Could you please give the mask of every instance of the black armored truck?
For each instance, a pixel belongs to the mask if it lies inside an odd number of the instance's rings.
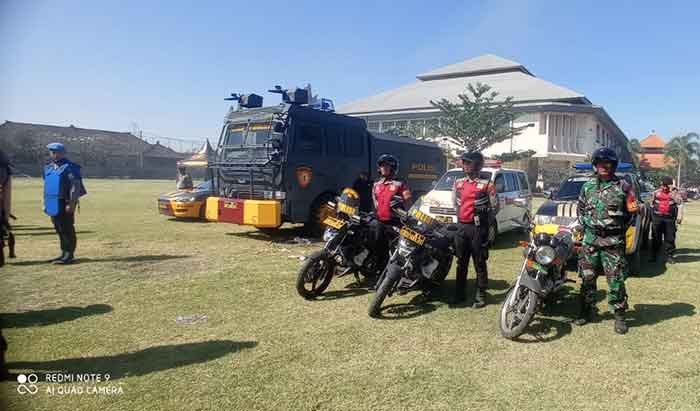
[[[225,118],[218,143],[216,160],[211,164],[214,172],[214,194],[207,202],[207,218],[211,220],[251,226],[266,230],[279,228],[285,222],[306,224],[311,232],[318,232],[325,217],[326,204],[347,187],[351,187],[363,172],[371,179],[377,179],[376,159],[382,154],[391,153],[400,160],[398,177],[407,181],[416,198],[429,191],[446,169],[446,160],[441,150],[436,144],[407,137],[382,134],[367,131],[365,120],[335,113],[329,100],[323,98],[321,104],[316,104],[310,94],[310,88],[285,90],[278,86],[269,92],[281,94],[283,103],[275,106],[263,107],[261,96],[254,94],[243,95],[233,94],[229,100],[237,100],[237,107],[231,107]]]

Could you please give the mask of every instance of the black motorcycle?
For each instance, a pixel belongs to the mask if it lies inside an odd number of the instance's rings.
[[[377,282],[376,292],[369,306],[368,313],[370,317],[377,317],[381,310],[381,306],[385,298],[395,292],[402,294],[415,290],[430,291],[442,283],[449,272],[453,259],[452,234],[456,228],[452,225],[442,224],[432,217],[413,207],[407,212],[399,209],[395,209],[402,222],[402,227],[398,229],[399,234],[398,241],[392,252],[388,263]]]
[[[577,250],[577,243],[574,238],[573,227],[560,227],[559,231],[553,235],[542,232],[535,234],[531,233],[531,240],[524,245],[524,261],[515,285],[511,288],[500,310],[500,327],[502,336],[509,339],[514,339],[522,334],[544,301],[557,293],[566,283],[575,281],[567,279],[566,271],[568,262]]]
[[[353,189],[346,189],[336,201],[327,204],[336,211],[335,216],[329,216],[323,222],[326,227],[323,237],[325,244],[323,249],[312,253],[303,264],[298,273],[296,284],[297,291],[304,299],[312,299],[322,294],[330,284],[333,278],[353,274],[358,283],[362,282],[362,277],[376,277],[383,267],[378,267],[377,260],[371,251],[367,246],[370,242],[369,224],[372,218],[370,214],[359,212],[359,196]]]

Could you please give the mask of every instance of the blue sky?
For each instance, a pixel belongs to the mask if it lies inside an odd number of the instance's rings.
[[[316,93],[334,99],[337,105],[414,81],[416,74],[488,52],[521,62],[537,76],[585,94],[593,103],[603,105],[629,137],[645,137],[652,128],[666,138],[687,131],[700,131],[700,24],[700,2],[618,1],[400,1],[339,2],[325,1],[163,1],[27,1],[0,0],[0,121],[9,120],[128,131],[134,121],[143,130],[163,136],[196,139],[216,137],[228,103],[221,100],[232,91],[261,92],[277,83],[287,87],[311,83]],[[277,103],[280,97],[266,94],[266,103]]]

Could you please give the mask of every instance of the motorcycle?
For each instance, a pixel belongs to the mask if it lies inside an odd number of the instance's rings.
[[[378,267],[375,256],[367,246],[370,237],[369,226],[372,216],[359,211],[359,196],[355,190],[345,189],[336,202],[328,202],[328,206],[336,211],[335,216],[328,216],[323,222],[326,227],[323,236],[324,248],[309,255],[297,274],[296,288],[299,295],[306,299],[312,299],[322,294],[330,284],[334,277],[342,277],[352,273],[358,283],[362,282],[360,276],[367,277],[376,277],[382,267]]]
[[[446,225],[439,222],[434,218],[422,212],[417,207],[412,207],[408,212],[398,209],[393,210],[399,215],[402,222],[402,228],[397,228],[399,236],[398,241],[392,252],[388,263],[377,282],[376,292],[369,306],[368,313],[370,317],[378,317],[383,301],[395,292],[402,294],[415,290],[429,291],[440,284],[448,274],[453,260],[453,251],[451,233],[457,229],[452,225]]]
[[[576,282],[567,278],[566,270],[568,260],[578,252],[580,244],[577,240],[578,234],[575,234],[576,225],[562,226],[556,234],[539,233],[535,235],[531,230],[530,241],[524,244],[524,261],[514,286],[510,289],[500,310],[500,328],[502,336],[508,339],[515,339],[522,334],[534,315],[541,307],[543,302],[549,297],[556,294],[567,282]]]

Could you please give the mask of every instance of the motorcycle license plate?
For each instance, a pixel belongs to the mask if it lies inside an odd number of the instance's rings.
[[[400,231],[400,235],[405,238],[419,245],[423,245],[425,241],[425,236],[424,236],[417,232],[409,228],[405,227],[403,227]]]
[[[436,216],[435,218],[439,221],[443,223],[452,223],[453,221],[452,217],[446,216]]]
[[[345,221],[332,217],[328,217],[322,222],[326,225],[329,226],[338,230],[342,229],[346,223]]]

